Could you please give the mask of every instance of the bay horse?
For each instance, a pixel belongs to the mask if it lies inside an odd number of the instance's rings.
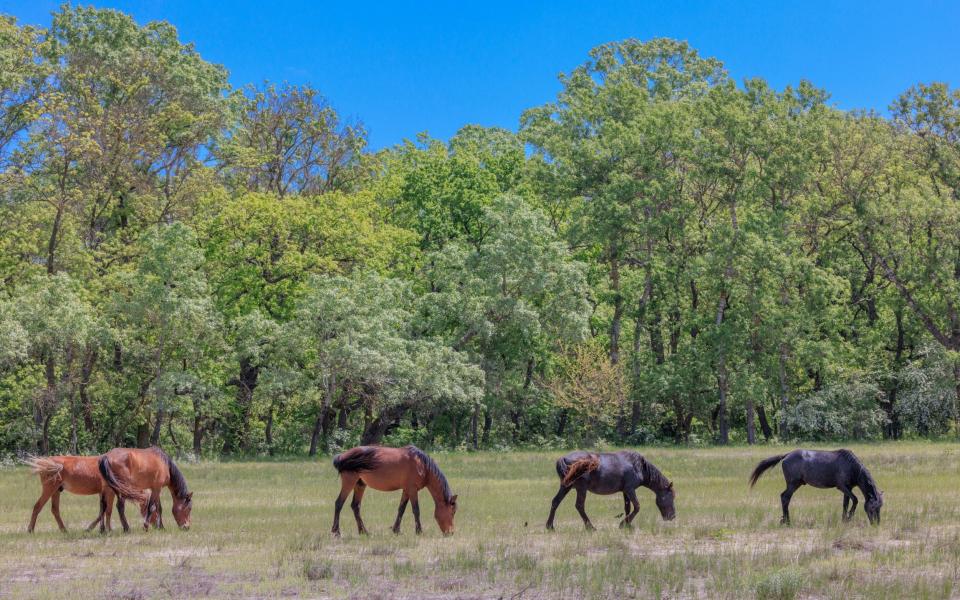
[[[781,494],[782,517],[781,524],[790,525],[789,504],[793,494],[801,486],[805,484],[824,489],[837,488],[843,493],[843,522],[851,520],[859,501],[852,491],[852,487],[859,487],[865,498],[864,509],[870,523],[875,525],[880,523],[880,510],[883,504],[883,495],[868,470],[851,450],[819,451],[798,449],[786,454],[772,457],[759,462],[749,478],[751,489],[764,472],[782,461],[782,468],[787,487]],[[847,507],[849,503],[853,503],[848,513]]]
[[[576,507],[587,530],[594,530],[593,526],[585,511],[585,500],[588,491],[603,495],[622,493],[624,500],[624,517],[620,524],[620,528],[631,528],[633,520],[640,511],[635,489],[643,485],[655,493],[655,502],[664,521],[675,519],[675,495],[672,482],[644,457],[635,451],[625,450],[611,453],[596,453],[581,451],[574,451],[556,460],[556,471],[561,480],[560,488],[551,503],[551,509],[546,525],[547,530],[553,530],[556,510],[571,489],[577,489]]]
[[[180,529],[189,529],[191,523],[192,493],[188,489],[184,476],[169,456],[157,446],[145,449],[116,448],[101,456],[98,464],[101,476],[118,497],[145,502],[147,507],[144,513],[144,530],[152,523],[163,529],[160,493],[162,487],[168,487],[173,500],[172,512]],[[118,505],[118,513],[123,516],[122,507]],[[142,490],[150,490],[148,494]]]
[[[98,517],[86,528],[87,532],[99,524],[101,533],[111,529],[111,516],[115,495],[112,489],[105,483],[98,470],[98,456],[52,456],[50,457],[29,457],[23,461],[40,478],[42,489],[40,497],[35,503],[27,532],[32,533],[35,528],[38,515],[47,501],[51,500],[51,511],[61,531],[66,531],[66,527],[61,517],[59,509],[60,494],[64,491],[79,495],[100,495],[100,511]],[[123,525],[128,527],[122,511],[118,511]]]
[[[454,518],[457,508],[457,495],[453,495],[444,475],[434,460],[415,446],[410,445],[402,448],[371,446],[356,447],[334,457],[333,465],[338,471],[341,481],[341,490],[335,502],[334,520],[331,532],[336,536],[340,536],[339,518],[342,507],[352,490],[354,496],[351,505],[360,534],[368,533],[360,516],[360,507],[366,486],[381,491],[403,490],[396,520],[392,528],[393,533],[399,534],[401,521],[409,500],[415,520],[416,534],[422,533],[418,500],[418,491],[426,487],[434,499],[435,507],[434,516],[442,532],[447,536],[454,532]]]

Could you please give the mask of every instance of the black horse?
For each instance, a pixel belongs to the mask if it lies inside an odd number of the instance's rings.
[[[620,451],[612,453],[591,453],[575,450],[556,461],[556,471],[561,480],[560,489],[552,501],[550,513],[546,525],[548,530],[554,529],[555,511],[572,487],[577,491],[576,507],[588,530],[595,529],[584,510],[587,491],[604,495],[622,492],[624,499],[624,518],[620,524],[620,528],[628,528],[639,511],[639,503],[635,491],[638,486],[645,486],[655,492],[657,505],[664,520],[673,520],[675,515],[673,484],[653,465],[640,454],[632,451]]]
[[[859,501],[850,489],[855,486],[861,488],[865,501],[865,511],[871,524],[880,524],[880,510],[883,504],[883,492],[879,490],[870,473],[857,457],[849,450],[824,451],[798,450],[786,454],[769,458],[760,462],[754,470],[750,478],[751,489],[765,471],[782,461],[782,467],[787,487],[781,495],[782,515],[781,524],[790,524],[789,505],[792,495],[801,485],[808,484],[817,488],[838,488],[843,494],[843,520],[847,522],[851,519]],[[848,512],[847,507],[852,501],[852,506]]]

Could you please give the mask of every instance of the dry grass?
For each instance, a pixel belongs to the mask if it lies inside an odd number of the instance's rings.
[[[192,530],[108,535],[57,532],[48,508],[41,515],[36,535],[24,533],[40,485],[27,468],[0,469],[0,597],[61,597],[152,598],[156,597],[515,598],[955,598],[960,596],[960,451],[960,445],[907,443],[854,447],[886,492],[881,527],[870,528],[861,509],[851,524],[840,523],[841,494],[804,488],[794,496],[792,528],[779,527],[780,469],[769,472],[750,493],[745,482],[754,463],[782,448],[648,449],[644,453],[674,479],[678,492],[676,522],[660,522],[650,492],[640,489],[641,509],[633,531],[617,530],[622,498],[589,496],[586,508],[599,530],[591,534],[584,532],[570,495],[559,511],[556,533],[544,532],[543,524],[558,483],[552,464],[559,453],[435,454],[460,498],[456,536],[443,539],[432,519],[432,500],[421,496],[425,535],[416,538],[409,509],[401,536],[389,533],[399,496],[370,491],[364,499],[364,518],[372,535],[359,538],[348,506],[342,515],[343,539],[335,540],[328,534],[338,482],[329,461],[285,463],[205,463],[183,466],[196,497]],[[95,516],[95,499],[64,495],[61,508],[68,525],[79,528]]]

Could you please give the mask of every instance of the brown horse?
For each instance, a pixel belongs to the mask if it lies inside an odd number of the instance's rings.
[[[115,494],[105,483],[98,470],[98,456],[53,456],[51,457],[30,457],[24,461],[40,479],[42,486],[41,496],[35,504],[28,529],[28,533],[34,531],[38,515],[47,501],[51,499],[51,511],[61,531],[67,530],[59,513],[60,493],[64,491],[79,495],[100,495],[100,512],[96,519],[87,527],[88,532],[99,524],[101,532],[111,529],[111,517]],[[123,511],[119,511],[121,522],[127,527]]]
[[[162,487],[169,487],[173,501],[173,515],[178,525],[183,529],[188,529],[191,523],[192,495],[182,474],[170,457],[159,448],[154,447],[147,449],[115,448],[99,458],[99,470],[107,484],[119,497],[148,503],[144,516],[144,530],[148,529],[151,522],[163,529],[160,501],[160,492]],[[122,507],[118,505],[118,511],[123,519]],[[149,490],[149,495],[141,490]]]
[[[396,520],[392,530],[397,535],[400,531],[400,525],[407,503],[411,503],[418,535],[422,533],[418,500],[418,491],[426,487],[433,497],[435,504],[435,517],[442,532],[446,535],[453,534],[457,496],[452,493],[445,477],[433,459],[414,446],[397,448],[363,446],[353,448],[335,457],[332,462],[340,475],[342,488],[336,500],[332,532],[335,536],[340,537],[339,519],[342,506],[352,490],[354,495],[351,505],[360,534],[367,533],[360,514],[360,506],[366,486],[381,491],[403,490]]]

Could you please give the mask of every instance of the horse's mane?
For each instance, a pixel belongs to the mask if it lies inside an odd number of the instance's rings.
[[[440,485],[444,500],[449,503],[452,497],[452,492],[446,479],[436,462],[420,449],[413,445],[409,445],[405,447],[408,452],[420,460],[428,471],[436,478]]]
[[[845,449],[837,450],[837,454],[852,464],[857,470],[857,481],[866,496],[871,497],[875,497],[879,496],[879,491],[877,486],[869,471],[852,451]]]
[[[169,469],[171,489],[176,497],[181,500],[187,500],[189,493],[186,481],[182,473],[170,457],[163,450],[155,446],[150,449],[159,455],[166,463]]]
[[[644,479],[650,489],[657,490],[662,490],[668,488],[671,484],[668,478],[661,473],[653,464],[641,456]]]

